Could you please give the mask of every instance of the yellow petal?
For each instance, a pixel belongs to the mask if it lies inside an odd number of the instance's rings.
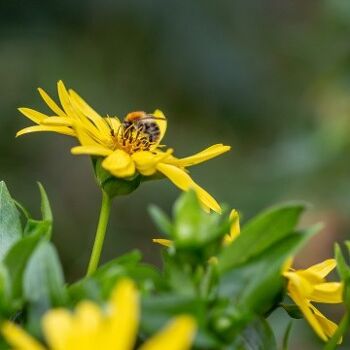
[[[6,322],[2,325],[1,330],[3,335],[6,340],[14,349],[19,350],[45,350],[45,348],[21,328],[15,324],[11,322]]]
[[[312,266],[305,270],[305,271],[310,272],[316,275],[320,278],[325,278],[336,266],[336,260],[334,259],[329,259],[317,264]]]
[[[42,113],[32,109],[23,107],[24,108],[19,108],[18,110],[29,119],[33,121],[34,123],[39,124],[45,119],[48,117],[48,116]]]
[[[305,318],[316,333],[322,340],[327,341],[327,337],[324,331],[322,326],[320,324],[314,313],[311,309],[310,307],[311,303],[301,295],[299,294],[298,290],[295,289],[295,286],[291,286],[288,288],[289,294],[290,296],[297,306],[299,307],[303,314]]]
[[[116,350],[132,350],[135,343],[137,334],[139,319],[139,297],[134,283],[128,279],[124,279],[119,282],[113,292],[111,298],[111,323],[112,329],[109,333],[110,339],[109,343],[111,344],[110,348]]]
[[[51,349],[58,350],[71,350],[68,346],[70,340],[71,334],[75,331],[73,327],[73,318],[72,314],[68,311],[64,309],[56,309],[50,311],[43,316],[42,323],[43,331],[47,342]]]
[[[170,163],[180,167],[186,167],[198,164],[218,156],[230,150],[232,148],[229,146],[225,146],[221,144],[216,144],[192,156],[180,159],[174,158]]]
[[[117,177],[123,178],[132,176],[135,172],[135,166],[134,162],[128,153],[122,150],[116,150],[106,158],[103,160],[102,164],[103,168],[107,170],[112,174]]]
[[[315,285],[314,289],[309,298],[313,301],[315,302],[324,303],[341,303],[343,298],[342,299],[343,291],[343,287],[342,283],[336,282],[326,282],[328,283],[323,283]]]
[[[108,134],[110,133],[110,129],[105,121],[92,107],[88,105],[84,99],[79,96],[75,91],[70,89],[69,91],[70,99],[72,105],[88,118],[91,120],[100,131],[101,133]]]
[[[67,117],[48,117],[41,121],[41,123],[45,125],[62,126],[66,126],[70,127],[73,126],[73,123],[71,119]]]
[[[157,169],[172,181],[179,188],[184,191],[188,191],[189,189],[193,189],[197,194],[199,199],[203,205],[221,214],[221,209],[219,205],[215,199],[208,193],[193,181],[189,175],[183,170],[173,165],[162,163],[157,164]]]
[[[54,132],[70,136],[76,136],[75,132],[71,129],[67,127],[53,126],[35,125],[37,126],[33,126],[25,128],[17,132],[16,137],[26,134],[36,132]]]
[[[230,214],[231,227],[230,228],[230,234],[226,235],[224,238],[224,244],[227,245],[231,243],[237,238],[240,233],[240,228],[239,215],[237,211],[238,210],[233,209]]]
[[[336,324],[324,316],[317,308],[312,305],[311,304],[311,309],[314,313],[315,317],[323,330],[324,334],[325,332],[326,337],[331,338],[334,334],[336,331],[338,327],[337,324]],[[342,337],[338,342],[338,344],[341,344],[342,340]]]
[[[152,239],[152,242],[157,243],[166,247],[172,247],[173,243],[171,240],[165,239]]]
[[[71,149],[71,153],[75,155],[85,155],[102,156],[104,157],[109,155],[113,153],[113,151],[109,149],[102,146],[94,145],[90,145],[92,146],[78,146],[74,147]]]
[[[165,134],[167,126],[167,120],[165,116],[161,110],[157,109],[151,114],[156,117],[155,121],[157,124],[159,128],[160,132],[160,136],[156,143],[153,146],[152,144],[152,149],[154,149],[159,145],[163,138]]]
[[[302,297],[307,298],[309,298],[314,289],[313,285],[306,279],[302,276],[296,272],[286,272],[282,275],[289,279],[288,288],[288,289],[292,287],[297,289],[299,294],[304,296]]]
[[[190,350],[196,331],[197,326],[195,321],[193,317],[185,315],[177,317],[168,325],[162,330],[147,341],[141,346],[140,350]]]
[[[156,165],[158,161],[156,155],[151,152],[147,151],[140,151],[133,154],[132,153],[132,158],[134,161],[137,169],[142,175],[146,176],[150,176],[154,174],[157,170]]]
[[[157,171],[156,164],[168,158],[173,151],[172,149],[169,149],[165,152],[159,151],[152,152],[148,151],[139,151],[132,154],[132,158],[134,161],[137,169],[142,175],[147,176],[151,176]]]
[[[78,119],[78,117],[75,112],[74,109],[71,104],[68,92],[63,82],[60,80],[57,84],[58,93],[60,101],[65,113],[69,117],[74,119]]]
[[[41,96],[46,103],[52,111],[58,115],[58,116],[65,117],[66,115],[63,111],[54,101],[43,89],[39,88],[38,89],[38,90]]]

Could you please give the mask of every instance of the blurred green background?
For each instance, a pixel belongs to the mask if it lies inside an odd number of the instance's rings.
[[[52,201],[55,218],[54,240],[58,248],[69,282],[83,275],[88,259],[98,214],[100,194],[95,185],[89,158],[70,155],[69,148],[76,143],[66,136],[38,134],[15,139],[16,130],[31,124],[15,110],[22,105],[47,111],[35,90],[39,85],[56,97],[56,82],[60,79],[76,90],[101,113],[123,117],[128,111],[163,109],[169,120],[165,143],[176,150],[177,156],[186,156],[219,141],[233,146],[232,152],[190,170],[193,177],[220,201],[240,210],[244,221],[265,207],[284,200],[301,199],[313,204],[305,222],[324,221],[325,230],[314,239],[298,260],[299,266],[307,266],[332,255],[333,241],[349,238],[350,188],[349,136],[350,132],[350,6],[349,0],[304,1],[300,0],[174,1],[119,1],[105,0],[73,1],[63,0],[48,1],[0,0],[0,178],[6,181],[13,195],[38,216],[39,195],[34,181],[40,180],[45,186]],[[151,202],[169,211],[179,191],[166,180],[145,184],[130,196],[115,201],[103,257],[104,261],[135,247],[141,249],[147,261],[160,263],[159,248],[151,243],[151,237],[159,236],[147,213],[147,207]],[[292,333],[292,349],[319,349],[321,344],[302,320]],[[286,318],[282,313],[274,317],[278,334],[282,333]],[[333,312],[333,319],[340,316]]]

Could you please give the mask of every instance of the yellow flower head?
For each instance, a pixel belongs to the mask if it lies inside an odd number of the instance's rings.
[[[132,350],[136,342],[139,318],[139,300],[138,293],[132,281],[126,279],[119,282],[113,291],[107,307],[103,310],[93,302],[87,301],[81,302],[72,313],[65,309],[50,310],[43,318],[42,326],[48,349],[12,322],[3,323],[2,333],[9,344],[16,350],[76,350],[80,349],[89,350]],[[141,346],[140,350],[185,350],[190,349],[196,330],[196,323],[191,316],[183,315],[175,318],[165,328],[148,340]]]
[[[66,89],[62,81],[58,81],[58,94],[61,106],[57,105],[45,91],[39,88],[40,95],[52,111],[54,115],[47,115],[29,108],[19,108],[20,112],[37,124],[18,131],[17,136],[34,132],[49,131],[72,136],[78,139],[80,145],[71,149],[73,154],[85,154],[93,156],[103,157],[102,167],[117,178],[129,179],[138,173],[144,176],[151,176],[157,173],[161,173],[183,191],[194,189],[205,208],[220,212],[220,207],[214,198],[192,180],[186,171],[187,167],[206,161],[228,151],[231,147],[220,144],[214,145],[192,156],[180,159],[175,157],[172,149],[163,150],[161,143],[166,130],[167,120],[163,113],[159,109],[152,113],[138,112],[129,113],[122,122],[116,117],[102,117],[81,98],[75,91]]]
[[[325,277],[336,267],[336,263],[335,259],[328,259],[321,263],[312,266],[307,269],[301,270],[294,270],[287,267],[285,272],[283,274],[288,280],[287,290],[289,295],[300,309],[311,326],[321,339],[325,341],[333,335],[337,328],[337,325],[325,317],[311,302],[322,303],[342,303],[343,284],[339,282],[326,282]]]

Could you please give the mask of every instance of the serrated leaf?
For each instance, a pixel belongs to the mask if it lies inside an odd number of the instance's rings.
[[[247,261],[253,257],[259,254],[287,235],[294,230],[299,218],[305,207],[303,204],[297,203],[289,203],[271,209],[262,213],[248,222],[243,228],[240,235],[235,239],[234,243],[225,248],[218,257],[219,259],[219,269],[222,271],[226,271]]]
[[[22,236],[22,229],[20,220],[20,216],[13,199],[12,199],[8,190],[5,183],[2,180],[0,183],[0,261],[2,261],[4,257],[15,242],[19,240]]]

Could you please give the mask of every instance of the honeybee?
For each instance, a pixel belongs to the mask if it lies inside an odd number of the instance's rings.
[[[132,112],[127,115],[122,123],[123,131],[123,136],[127,139],[131,137],[135,138],[144,137],[148,139],[148,143],[153,144],[159,140],[161,133],[159,126],[156,121],[158,118],[152,114],[148,114],[142,111],[135,111],[137,112]]]

